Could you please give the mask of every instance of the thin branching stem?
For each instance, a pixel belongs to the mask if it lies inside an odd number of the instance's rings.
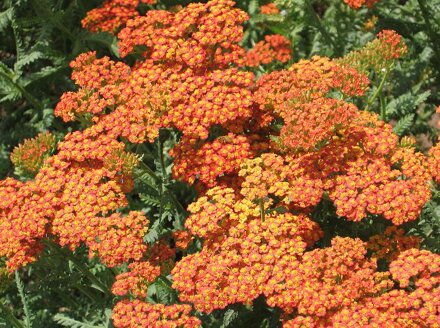
[[[259,199],[260,215],[261,221],[264,222],[265,220],[265,214],[264,201],[262,198],[260,201]]]
[[[431,41],[433,48],[433,49],[436,54],[435,58],[438,61],[440,57],[440,39],[432,27],[436,24],[432,22],[430,16],[428,8],[426,2],[426,0],[417,0],[418,3],[423,17],[426,28],[426,31]]]
[[[376,99],[381,93],[387,79],[388,78],[391,71],[393,65],[391,65],[386,68],[385,74],[384,74],[380,83],[372,97],[368,100],[365,110],[368,111],[370,110],[373,103]],[[386,119],[386,114],[385,110],[381,111],[381,119],[385,121]]]
[[[97,278],[96,278],[94,274],[70,252],[67,252],[57,245],[54,244],[49,241],[43,241],[44,244],[65,258],[66,258],[72,262],[78,270],[82,272],[88,279],[98,287],[106,294],[113,296],[113,295],[110,289],[103,283]]]
[[[331,45],[333,49],[333,53],[337,54],[338,50],[338,46],[337,45],[331,36],[324,27],[321,21],[321,20],[313,7],[310,1],[311,0],[305,0],[305,8],[307,12],[307,13],[312,19],[315,26],[319,31],[326,41],[327,43]]]
[[[4,305],[2,300],[0,300],[0,312],[3,312],[4,318],[5,319],[14,327],[17,328],[26,328],[23,324],[22,322],[17,319],[9,308]]]
[[[13,87],[17,89],[26,100],[36,109],[41,112],[43,109],[43,107],[40,102],[35,99],[25,88],[24,86],[23,86],[12,78],[5,72],[1,69],[0,70],[0,76],[2,77],[10,83]]]

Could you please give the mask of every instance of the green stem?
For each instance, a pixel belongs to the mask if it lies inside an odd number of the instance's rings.
[[[309,0],[305,0],[306,10],[308,14],[313,20],[315,27],[317,27],[320,32],[326,41],[326,42],[332,46],[334,55],[336,53],[337,53],[338,46],[337,45],[325,28],[324,28],[320,19]]]
[[[439,61],[440,55],[440,41],[432,27],[434,25],[435,27],[435,24],[431,22],[429,13],[428,8],[426,4],[426,0],[417,0],[418,3],[423,17],[427,32],[428,35],[431,40],[434,51],[436,54],[435,58]]]
[[[165,187],[163,191],[167,193],[171,200],[174,204],[182,213],[186,213],[187,212],[184,206],[182,205],[173,192]],[[162,186],[163,186],[163,182],[161,178],[157,175],[156,175],[154,171],[142,161],[139,161],[139,165],[142,167],[143,171],[149,175],[158,182]],[[162,171],[162,174],[165,174],[165,171]],[[146,183],[148,182],[143,180],[141,180]]]
[[[266,221],[265,220],[265,216],[264,201],[262,198],[259,202],[260,212],[260,217],[262,222]]]
[[[171,286],[172,286],[172,282],[167,278],[168,277],[162,276],[157,277],[164,282],[167,286],[169,288],[173,290]]]
[[[27,328],[31,328],[32,326],[30,321],[30,317],[29,310],[24,292],[24,287],[23,283],[20,278],[19,275],[18,271],[16,269],[15,274],[15,278],[17,287],[23,306],[24,315],[25,319],[25,325]]]
[[[167,189],[168,194],[171,200],[172,200],[176,207],[178,207],[182,214],[183,213],[187,213],[187,210],[185,208],[177,198],[174,193]]]
[[[161,141],[159,136],[158,141],[158,146],[157,148],[160,161],[161,173],[161,177],[159,189],[160,202],[159,215],[159,220],[161,220],[162,219],[164,203],[164,179],[166,175],[164,167],[163,152],[162,142]]]
[[[77,268],[80,271],[93,283],[100,288],[102,292],[109,295],[113,296],[113,295],[110,289],[92,274],[88,268],[82,263],[75,258],[71,252],[66,252],[61,248],[57,245],[54,244],[49,241],[43,241],[44,244],[59,254],[71,261]]]
[[[13,315],[12,311],[3,304],[3,301],[0,300],[0,309],[3,313],[5,316],[4,318],[8,320],[14,327],[19,328],[25,328],[25,326]]]
[[[372,105],[375,100],[380,94],[387,79],[391,71],[391,66],[390,66],[388,67],[387,67],[386,71],[378,87],[373,95],[368,101],[365,110],[369,111],[370,110]]]
[[[380,105],[380,116],[381,120],[386,121],[387,121],[386,104],[385,98],[383,94],[381,93],[379,97]]]
[[[2,70],[0,68],[0,76],[7,80],[10,84],[14,86],[30,104],[39,111],[41,112],[43,110],[43,106],[19,83],[15,81],[6,73]]]
[[[161,178],[155,174],[155,172],[142,161],[139,161],[139,165],[142,167],[143,171],[149,175],[153,178],[158,182],[161,182]]]

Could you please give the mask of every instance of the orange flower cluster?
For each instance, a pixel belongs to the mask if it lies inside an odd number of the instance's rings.
[[[393,284],[388,278],[388,273],[376,272],[377,267],[375,261],[365,257],[367,251],[363,242],[358,239],[336,237],[332,241],[331,247],[305,252],[300,261],[288,263],[283,273],[283,277],[279,280],[267,302],[271,306],[277,306],[289,313],[295,310],[298,315],[296,321],[301,321],[303,316],[319,319],[342,307],[348,307],[354,302],[360,299],[377,293],[384,289],[390,288]]]
[[[429,156],[428,164],[429,164],[430,171],[434,180],[437,184],[440,184],[440,143],[437,143],[436,145],[431,148],[428,152]]]
[[[8,257],[7,268],[12,270],[35,260],[42,248],[41,239],[54,238],[62,246],[68,246],[73,250],[82,242],[90,247],[90,256],[97,255],[109,266],[122,264],[130,259],[140,259],[146,250],[142,238],[146,231],[147,220],[140,212],[131,212],[123,218],[120,214],[111,214],[114,210],[127,204],[123,191],[124,187],[118,177],[122,173],[128,176],[131,172],[112,171],[105,167],[104,158],[111,158],[115,150],[123,148],[123,144],[105,135],[101,135],[95,139],[87,138],[87,133],[76,132],[66,136],[65,140],[58,145],[58,154],[48,158],[33,180],[23,183],[10,178],[2,181],[0,189],[0,223],[1,239],[0,255]],[[134,167],[132,161],[124,167]],[[120,161],[125,160],[121,156]]]
[[[233,1],[218,0],[203,4],[192,4],[176,13],[164,11],[149,11],[146,15],[129,21],[126,28],[119,33],[121,55],[125,56],[135,48],[144,47],[143,53],[148,59],[131,70],[121,63],[113,63],[106,58],[96,59],[93,54],[81,56],[71,65],[75,68],[73,77],[82,88],[77,93],[66,93],[56,108],[56,114],[67,121],[83,113],[101,114],[105,109],[113,112],[108,115],[93,118],[98,125],[104,125],[103,129],[119,129],[116,132],[134,142],[141,142],[145,140],[142,133],[147,135],[149,140],[154,140],[159,126],[168,127],[175,127],[187,134],[206,139],[209,127],[216,124],[223,124],[241,117],[251,117],[251,94],[248,89],[252,84],[253,74],[229,67],[231,62],[242,64],[244,51],[238,44],[242,36],[242,22],[248,17],[243,11],[231,8]],[[83,83],[92,77],[91,83]]]
[[[372,252],[372,257],[379,259],[385,259],[389,262],[394,261],[402,252],[412,248],[418,249],[421,243],[421,238],[414,236],[404,236],[405,231],[394,226],[390,226],[386,228],[384,233],[379,235],[375,235],[369,238],[367,245],[367,249]]]
[[[250,88],[253,82],[254,75],[249,72],[240,71],[229,64],[243,65],[244,50],[238,44],[242,37],[243,29],[239,24],[247,20],[247,14],[240,10],[231,8],[234,2],[226,0],[215,0],[204,4],[191,4],[176,13],[165,11],[150,11],[144,16],[131,20],[118,36],[120,40],[120,54],[124,56],[136,49],[141,49],[142,53],[147,59],[135,68],[145,83],[161,86],[168,98],[167,106],[161,113],[161,125],[165,127],[175,127],[187,135],[204,139],[208,137],[210,127],[219,124],[225,124],[238,118],[249,118],[252,113],[251,108],[252,102]]]
[[[236,135],[229,133],[228,135],[220,137],[212,142],[207,142],[197,149],[197,140],[193,139],[187,142],[181,141],[182,142],[170,151],[170,155],[175,158],[173,169],[173,178],[182,180],[190,183],[194,183],[196,177],[208,186],[212,187],[216,185],[216,178],[221,175],[233,173],[237,171],[243,161],[253,155],[250,142],[245,136]]]
[[[255,99],[262,111],[273,111],[284,119],[288,117],[290,110],[289,105],[296,103],[305,103],[322,98],[331,90],[337,91],[348,96],[361,96],[365,94],[369,81],[367,77],[350,67],[344,67],[327,58],[315,56],[310,60],[302,60],[294,64],[287,70],[277,71],[261,76],[257,82],[258,89],[255,93]],[[307,132],[307,127],[303,130]]]
[[[194,239],[190,232],[186,230],[178,230],[174,232],[173,232],[172,236],[175,242],[176,247],[182,250],[186,250],[193,240]]]
[[[344,2],[352,8],[357,10],[361,8],[364,4],[369,8],[372,8],[375,2],[378,2],[382,0],[343,0]]]
[[[260,14],[267,15],[272,15],[277,14],[279,13],[279,9],[275,3],[267,3],[269,4],[262,5],[260,8]]]
[[[308,176],[320,181],[315,190],[321,188],[327,191],[337,208],[337,214],[344,216],[351,220],[361,220],[369,213],[382,215],[397,225],[417,218],[423,206],[431,197],[429,182],[433,174],[428,157],[413,150],[399,147],[391,126],[378,119],[376,115],[360,111],[352,104],[336,99],[327,98],[327,93],[336,91],[348,96],[361,96],[365,92],[368,81],[365,76],[348,66],[342,66],[326,58],[314,57],[312,61],[301,61],[287,70],[264,75],[257,82],[256,100],[259,104],[262,111],[268,111],[280,117],[284,123],[279,134],[273,137],[277,141],[274,148],[288,154],[290,162],[296,163],[302,171],[299,177]],[[270,185],[274,191],[277,186],[273,177]],[[261,193],[266,189],[259,189],[257,184],[255,190]],[[255,182],[266,179],[254,178]],[[305,204],[296,204],[302,208]]]
[[[110,267],[122,264],[132,259],[137,260],[141,259],[147,249],[142,237],[147,233],[148,220],[144,217],[142,212],[135,212],[131,211],[127,216],[121,216],[118,212],[104,219],[100,219],[106,223],[99,228],[99,233],[95,236],[95,241],[89,243],[90,255],[91,258],[95,251],[101,258],[103,263]]]
[[[123,300],[116,304],[113,310],[112,318],[115,326],[119,328],[149,327],[162,328],[178,327],[181,328],[195,328],[200,327],[201,321],[197,318],[190,315],[192,308],[186,304],[177,304],[168,306],[161,304],[150,304],[140,300],[135,300],[131,301],[127,300]]]
[[[241,40],[243,33],[243,28],[240,24],[248,19],[248,15],[239,9],[231,8],[235,3],[230,0],[212,0],[205,4],[199,3],[192,3],[176,13],[165,11],[150,11],[144,16],[128,21],[126,27],[118,35],[121,56],[125,56],[137,47],[144,47],[143,55],[155,61],[163,60],[193,67],[209,65],[216,68],[227,67],[231,63],[242,63],[244,51],[238,44]]]
[[[79,56],[71,65],[74,69],[73,75],[76,81],[82,87],[76,92],[68,92],[64,94],[55,109],[55,115],[60,116],[66,121],[77,119],[95,124],[88,129],[77,135],[81,138],[96,138],[104,135],[111,139],[115,139],[120,136],[127,138],[130,142],[142,143],[147,139],[151,141],[158,135],[161,114],[168,105],[168,97],[160,86],[154,86],[142,76],[142,72],[133,71],[125,64],[113,62],[106,57],[97,60],[94,53],[88,53]]]
[[[80,87],[78,91],[64,94],[54,113],[65,121],[79,120],[86,126],[83,130],[67,134],[50,158],[42,148],[34,147],[29,157],[43,156],[35,166],[35,180],[23,182],[10,178],[0,181],[0,257],[5,257],[10,271],[37,259],[46,239],[73,250],[81,244],[88,245],[90,256],[99,256],[108,267],[127,263],[129,271],[118,275],[112,289],[115,295],[135,298],[118,301],[113,312],[114,325],[119,328],[144,327],[199,327],[200,320],[191,315],[192,308],[189,304],[166,305],[145,303],[149,285],[161,276],[170,274],[181,301],[192,303],[197,310],[208,312],[236,303],[250,304],[262,294],[270,305],[283,310],[284,327],[439,327],[439,256],[416,248],[420,241],[393,227],[366,243],[358,239],[334,237],[330,247],[312,249],[324,233],[310,215],[322,200],[334,202],[337,214],[353,221],[361,220],[370,214],[379,215],[397,225],[416,219],[431,196],[430,180],[440,181],[440,146],[433,147],[427,156],[417,151],[409,140],[399,142],[390,125],[380,120],[377,115],[361,111],[346,99],[365,95],[369,82],[365,71],[386,69],[407,50],[400,37],[394,31],[384,31],[361,51],[336,60],[316,56],[309,60],[302,60],[285,70],[262,75],[255,83],[253,74],[245,70],[246,54],[240,43],[247,14],[234,8],[231,0],[212,0],[206,3],[193,3],[176,11],[152,10],[142,17],[136,11],[139,1],[107,0],[103,7],[90,12],[84,23],[91,30],[117,30],[121,24],[127,25],[118,35],[122,57],[134,52],[146,58],[131,66],[96,56],[93,52],[80,55],[72,64],[72,78]],[[134,210],[122,215],[118,209],[127,206],[126,194],[134,188],[132,173],[139,158],[126,151],[122,141],[136,143],[153,142],[161,128],[174,128],[182,133],[181,141],[169,152],[174,159],[173,177],[191,183],[199,182],[203,191],[197,201],[189,205],[184,229],[171,235],[178,249],[183,251],[193,239],[203,247],[200,252],[180,255],[164,238],[150,247],[143,242],[149,223],[143,213]],[[291,46],[280,36],[270,36],[247,55],[259,62],[287,61]],[[379,257],[390,261],[389,272],[378,272],[376,262]],[[25,153],[16,150],[14,157],[27,160]]]
[[[56,147],[56,137],[48,132],[38,134],[36,137],[24,140],[23,144],[15,147],[10,156],[10,158],[15,167],[20,170],[22,174],[29,176],[34,176],[42,166],[45,160],[49,157]]]
[[[416,179],[401,179],[402,171],[391,169],[391,164],[384,159],[376,159],[366,157],[352,163],[353,166],[347,170],[347,175],[343,176],[339,176],[335,178],[335,186],[329,193],[330,197],[334,202],[337,208],[337,214],[344,216],[352,220],[357,221],[363,219],[366,215],[366,211],[373,214],[381,214],[387,219],[391,220],[393,224],[398,225],[417,218],[420,214],[423,206],[431,197],[431,192],[428,184],[426,180]]]
[[[284,323],[282,328],[343,328],[347,327],[362,328],[368,328],[383,327],[396,328],[407,327],[422,328],[431,327],[436,328],[440,327],[439,323],[438,316],[432,308],[428,311],[420,305],[424,303],[419,299],[412,297],[405,290],[392,290],[378,296],[365,298],[358,302],[353,302],[351,306],[345,307],[331,315],[321,318],[315,318],[308,316],[299,316]]]
[[[377,34],[377,38],[369,42],[360,50],[351,52],[337,61],[339,64],[356,68],[360,72],[367,75],[369,71],[373,70],[377,73],[382,73],[390,68],[390,66],[395,60],[400,58],[405,55],[408,51],[406,44],[402,41],[402,36],[391,30],[384,30]]]
[[[269,35],[265,36],[265,40],[259,42],[255,45],[253,49],[249,50],[246,54],[246,60],[245,65],[251,67],[256,67],[262,64],[268,64],[277,61],[284,63],[288,62],[290,60],[292,53],[291,43],[284,36],[277,34],[273,35]]]
[[[207,312],[238,302],[250,303],[261,294],[270,294],[279,275],[283,275],[283,266],[292,261],[297,261],[306,248],[312,246],[321,236],[321,232],[316,224],[303,215],[298,216],[290,214],[264,213],[255,203],[237,196],[232,189],[216,187],[211,189],[188,208],[192,214],[187,220],[185,224],[191,233],[204,239],[204,246],[201,252],[187,256],[177,263],[172,272],[174,282],[172,286],[181,292],[179,299],[193,303],[196,309]],[[266,217],[262,221],[261,216]]]
[[[241,118],[249,118],[251,114],[252,97],[249,89],[252,84],[253,74],[249,72],[240,71],[236,68],[218,69],[210,71],[197,72],[190,68],[183,68],[179,66],[168,68],[161,65],[156,65],[149,61],[145,61],[138,69],[145,79],[161,86],[170,97],[169,102],[160,119],[162,126],[167,127],[175,127],[186,135],[197,138],[206,139],[209,134],[209,128],[215,125],[220,125]]]
[[[293,159],[286,159],[273,153],[268,153],[248,161],[243,164],[238,175],[245,178],[241,185],[241,193],[247,200],[256,201],[267,199],[271,195],[278,197],[280,201],[279,205],[288,206],[291,204],[303,208],[310,206],[316,205],[321,199],[324,187],[321,180],[311,175]]]
[[[394,282],[387,278],[388,273],[375,273],[375,277],[366,276],[362,279],[360,275],[367,274],[368,270],[374,268],[375,263],[371,260],[369,269],[361,269],[355,273],[349,269],[349,275],[357,275],[360,280],[356,279],[353,281],[360,289],[354,294],[355,298],[350,300],[346,298],[354,284],[340,290],[344,306],[336,308],[332,311],[327,311],[325,315],[319,315],[303,314],[298,310],[299,315],[283,324],[283,328],[299,328],[303,327],[332,328],[354,327],[359,328],[388,327],[392,328],[407,327],[423,328],[428,327],[440,327],[440,317],[438,313],[438,304],[440,304],[439,281],[438,276],[440,259],[439,255],[426,251],[422,251],[415,249],[410,249],[401,253],[390,265],[390,272],[393,279],[399,282],[401,287],[406,288],[410,279],[414,278],[415,287],[404,289],[391,289]],[[344,285],[343,273],[333,271],[335,282],[338,289]],[[364,263],[359,256],[357,260],[348,262],[349,266],[356,262]],[[323,293],[327,288],[328,283],[317,293]],[[323,297],[322,302],[329,304],[328,297]],[[337,294],[333,292],[330,296],[330,300],[334,299]],[[312,275],[317,275],[312,269]],[[361,253],[366,253],[365,248]],[[331,273],[333,268],[328,268]],[[344,251],[350,253],[348,249]],[[347,261],[345,256],[343,261]]]
[[[160,266],[152,264],[149,260],[144,262],[133,262],[128,265],[129,272],[122,273],[116,276],[115,281],[112,287],[112,293],[119,296],[123,296],[130,293],[137,297],[147,297],[147,289],[150,284],[160,275],[161,271]]]
[[[140,3],[152,4],[156,3],[156,0],[106,0],[101,7],[92,10],[88,12],[86,17],[81,22],[83,27],[87,29],[91,32],[107,31],[111,33],[115,32],[130,19],[139,15],[139,13],[136,9]]]
[[[53,212],[49,202],[52,197],[50,195],[44,199],[39,187],[34,183],[30,182],[26,183],[10,178],[0,181],[0,256],[8,258],[6,265],[7,269],[11,272],[23,265],[36,260],[43,247],[43,245],[38,241],[46,235],[46,225],[49,220],[45,217]]]
[[[326,143],[344,127],[352,121],[355,116],[357,109],[353,104],[335,99],[319,98],[306,103],[290,104],[287,102],[280,106],[280,110],[283,114],[284,124],[279,137],[283,147],[294,149],[302,149],[307,151],[322,147]]]
[[[63,94],[60,101],[57,105],[54,112],[56,116],[62,117],[65,122],[73,120],[78,116],[88,113],[94,114],[98,114],[104,111],[107,107],[114,106],[118,103],[122,89],[117,86],[128,79],[130,68],[121,62],[116,63],[112,61],[107,57],[96,59],[96,51],[79,55],[76,60],[69,64],[73,69],[72,78],[81,88],[76,92],[67,92]]]

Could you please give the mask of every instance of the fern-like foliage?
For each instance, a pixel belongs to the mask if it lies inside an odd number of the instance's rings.
[[[54,321],[55,321],[63,327],[78,328],[106,328],[103,326],[96,326],[92,324],[78,321],[67,316],[67,315],[59,313],[60,314],[57,314],[53,317]]]
[[[19,272],[15,271],[15,278],[18,291],[22,302],[24,315],[24,323],[26,328],[30,328],[32,327],[32,323],[34,316],[31,312],[28,303],[24,285],[19,276]]]
[[[80,53],[85,52],[92,48],[114,57],[118,55],[114,36],[107,34],[91,35],[82,29],[80,22],[87,12],[99,4],[99,0],[88,1],[84,0],[72,1],[48,0],[5,0],[0,3],[0,37],[2,41],[0,45],[0,105],[1,109],[0,132],[0,147],[9,153],[22,139],[33,137],[39,132],[51,130],[61,135],[65,133],[66,129],[53,115],[53,109],[63,92],[75,89],[74,85],[69,78],[70,73],[69,62]],[[13,174],[11,164],[7,162],[0,172],[2,177]]]

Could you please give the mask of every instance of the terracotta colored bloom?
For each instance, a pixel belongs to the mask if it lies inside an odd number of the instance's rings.
[[[190,305],[184,304],[177,304],[168,306],[161,304],[150,304],[136,299],[132,301],[124,300],[119,302],[114,306],[112,317],[114,324],[117,328],[151,327],[164,328],[172,327],[191,328],[195,328],[199,327],[201,323],[199,319],[190,315],[192,309]]]
[[[390,262],[396,259],[402,252],[412,248],[419,248],[421,241],[420,237],[412,236],[404,236],[404,230],[398,228],[394,226],[390,226],[386,228],[384,233],[379,235],[375,235],[369,238],[367,245],[368,250],[372,251],[372,257],[379,258],[377,259],[383,258]]]
[[[188,140],[184,138],[179,144],[170,151],[170,155],[175,158],[173,169],[173,177],[193,184],[196,178],[210,187],[216,186],[216,178],[221,175],[233,173],[237,172],[241,164],[248,158],[252,157],[253,154],[249,140],[244,136],[238,136],[231,133],[221,137],[212,142],[206,142],[198,149],[196,139]]]
[[[84,28],[88,29],[91,32],[107,31],[113,33],[123,25],[130,19],[140,15],[136,9],[140,3],[154,4],[157,0],[106,0],[101,7],[93,9],[87,13],[87,15],[81,22]]]
[[[273,35],[269,35],[265,36],[265,40],[259,42],[250,50],[246,54],[246,60],[245,65],[251,67],[255,67],[261,64],[268,64],[275,61],[278,61],[282,63],[285,63],[290,60],[292,53],[291,43],[286,38],[278,34]]]
[[[378,2],[382,0],[343,0],[344,2],[354,9],[359,9],[365,4],[368,8],[372,8],[375,2]]]
[[[279,306],[289,313],[294,307],[299,315],[318,317],[323,317],[342,307],[350,306],[353,302],[363,297],[376,294],[384,288],[390,288],[393,284],[388,278],[388,273],[376,272],[376,262],[365,257],[367,251],[363,242],[358,239],[335,237],[332,241],[332,246],[324,249],[317,249],[304,253],[300,261],[289,263],[283,273],[283,277],[274,288],[267,300],[270,306]]]
[[[72,78],[79,88],[63,95],[54,112],[65,121],[80,120],[83,129],[69,133],[56,145],[52,135],[40,135],[15,149],[11,157],[15,165],[31,172],[33,180],[23,182],[9,177],[0,182],[0,256],[10,272],[37,260],[47,240],[73,250],[83,244],[108,267],[120,266],[128,271],[117,275],[111,291],[117,296],[126,297],[114,306],[112,318],[117,328],[147,327],[182,328],[200,327],[201,321],[192,314],[193,309],[207,313],[238,303],[249,305],[259,297],[264,297],[268,305],[282,311],[283,327],[358,328],[398,327],[439,328],[439,255],[418,248],[420,239],[408,236],[395,226],[417,219],[424,205],[431,197],[432,180],[440,182],[440,143],[426,154],[416,151],[412,138],[399,139],[391,127],[375,114],[359,110],[349,99],[365,96],[369,83],[367,75],[374,71],[381,74],[407,51],[400,35],[392,31],[383,31],[362,49],[337,60],[317,56],[298,62],[286,69],[256,77],[246,67],[278,61],[284,63],[291,59],[290,43],[280,35],[268,36],[247,54],[240,44],[247,15],[229,0],[214,0],[176,8],[172,11],[151,10],[141,17],[136,8],[141,2],[152,4],[152,0],[106,0],[102,7],[91,11],[83,22],[91,31],[107,30],[118,33],[121,56],[133,54],[138,60],[132,65],[97,57],[95,52],[82,53],[72,63]],[[198,198],[188,206],[189,216],[182,221],[165,222],[159,217],[152,225],[165,223],[158,241],[151,245],[143,241],[150,223],[144,213],[125,208],[138,196],[125,194],[140,190],[132,173],[142,157],[129,151],[154,142],[163,128],[173,129],[176,143],[170,151],[173,178],[197,185]],[[380,216],[394,225],[365,242],[355,238],[327,236],[314,220],[323,206],[353,222]],[[161,282],[175,289],[182,304],[148,304],[150,284]],[[377,259],[386,259],[390,271],[378,271]],[[351,6],[360,7],[365,1],[350,1]],[[172,197],[169,190],[162,190],[160,195]],[[269,5],[263,10],[275,12],[275,6]],[[166,188],[172,185],[163,179]]]
[[[204,245],[201,252],[188,255],[178,262],[172,271],[173,279],[173,287],[180,291],[180,299],[194,304],[197,309],[207,312],[238,302],[243,303],[250,303],[261,294],[269,294],[273,289],[273,285],[283,273],[283,266],[292,262],[296,263],[306,247],[310,246],[321,237],[320,229],[304,215],[268,213],[258,205],[236,195],[233,190],[216,187],[210,190],[196,202],[189,206],[189,210],[192,214],[187,220],[185,224],[191,233],[204,239]]]
[[[117,275],[114,283],[112,287],[112,293],[119,296],[123,296],[130,293],[138,297],[147,297],[147,292],[148,286],[160,275],[161,271],[160,266],[154,264],[149,261],[133,262],[128,265],[129,271]]]
[[[277,14],[279,13],[279,9],[275,3],[267,3],[269,4],[262,5],[260,8],[260,14],[266,15],[270,15]]]

